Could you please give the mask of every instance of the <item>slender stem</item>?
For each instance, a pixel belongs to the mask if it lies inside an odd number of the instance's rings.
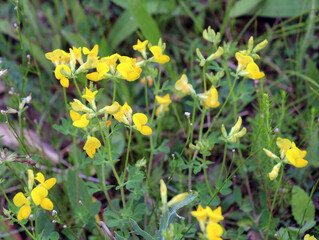
[[[24,135],[22,121],[22,112],[19,112],[18,115],[19,124],[20,138],[23,143],[24,141]]]
[[[147,170],[148,175],[150,175],[152,166],[153,157],[154,153],[153,155],[154,146],[153,139],[152,135],[150,135],[150,143],[151,151],[149,163],[148,168],[148,172]]]
[[[272,217],[273,208],[274,209],[277,197],[277,195],[279,191],[283,176],[283,171],[284,167],[281,167],[281,172],[279,180],[276,191],[275,192],[275,193],[272,204],[269,217],[268,222],[267,228],[265,229],[269,229],[267,231],[266,240],[268,240],[270,229],[269,230],[270,226]]]
[[[182,122],[176,108],[174,103],[170,105],[172,106],[172,107],[177,120],[179,124],[181,129],[183,129],[183,132],[186,134],[184,129],[183,126]]]
[[[159,90],[160,90],[160,85],[161,75],[162,65],[159,66],[159,71],[158,76],[157,83],[155,87],[155,95],[157,95]],[[154,117],[156,112],[157,102],[156,98],[155,98],[153,110],[151,120],[150,122],[153,122]]]
[[[220,181],[222,177],[222,174],[224,169],[226,156],[227,150],[227,141],[225,144],[223,159],[222,166],[218,179],[217,184],[218,187],[220,182]]]
[[[193,132],[195,119],[196,111],[196,106],[197,100],[195,97],[194,101],[192,115],[192,120],[191,124],[192,124],[190,128],[190,141],[192,144],[193,140]],[[189,154],[189,162],[188,167],[189,165],[188,178],[188,185],[190,191],[192,187],[192,165],[193,165],[191,161],[191,154]]]
[[[37,207],[35,204],[34,210],[35,214],[34,218],[35,216],[35,237],[38,238],[38,230],[37,217],[38,219],[37,212]]]
[[[207,90],[206,81],[206,70],[207,66],[206,61],[203,67],[203,72],[202,73],[203,77],[202,75],[204,87],[204,92],[208,91]]]
[[[148,81],[146,72],[147,66],[147,65],[146,63],[144,67],[144,71],[145,87],[145,99],[146,107],[147,115],[148,119],[150,117],[149,113],[148,100]]]
[[[130,130],[128,142],[127,151],[125,163],[124,172],[123,179],[123,183],[125,182],[125,178],[127,169],[128,161],[129,157],[130,147],[132,135],[132,128],[130,125]]]
[[[234,82],[230,91],[224,103],[217,114],[216,115],[212,123],[209,128],[205,134],[205,137],[207,137],[207,136],[212,129],[212,126],[213,128],[215,122],[221,113],[223,109],[227,103],[232,93],[238,78],[237,74],[234,81]]]
[[[211,196],[213,196],[213,193],[210,186],[207,174],[206,168],[204,167],[203,169],[205,178],[205,182]],[[203,164],[206,164],[206,155],[204,155],[203,158]]]
[[[112,103],[114,103],[116,99],[116,83],[117,79],[114,79],[113,83],[114,81],[113,94],[113,98]]]
[[[77,83],[76,77],[73,77],[74,83],[76,87],[77,91],[79,95],[79,97],[83,98],[82,97],[82,96],[81,92]]]

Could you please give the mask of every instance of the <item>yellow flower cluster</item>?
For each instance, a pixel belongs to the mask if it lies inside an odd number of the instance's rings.
[[[280,157],[277,156],[267,149],[263,149],[267,156],[268,156],[278,162],[273,168],[271,172],[268,175],[271,181],[272,180],[277,179],[280,168],[283,163],[288,163],[298,168],[300,168],[305,167],[308,163],[308,161],[304,159],[307,153],[305,150],[301,150],[297,147],[295,143],[290,141],[289,139],[286,139],[278,137],[276,143],[280,150]]]
[[[237,72],[238,74],[247,78],[254,79],[259,79],[264,77],[266,75],[262,72],[260,72],[260,70],[257,64],[255,63],[253,58],[258,59],[260,58],[257,52],[264,48],[268,43],[267,39],[256,45],[256,46],[253,50],[253,37],[251,37],[249,41],[248,48],[247,50],[239,51],[241,52],[236,52],[235,56],[238,62]]]
[[[197,221],[199,222],[200,228],[201,230],[208,239],[209,240],[222,240],[223,229],[219,223],[219,222],[223,220],[224,218],[222,215],[222,211],[220,206],[214,210],[212,210],[208,205],[205,209],[200,205],[199,205],[197,210],[191,212],[192,216],[196,217]]]
[[[14,205],[20,208],[18,212],[17,219],[20,220],[26,219],[30,216],[31,212],[31,198],[35,206],[39,206],[40,205],[43,209],[48,210],[53,210],[53,204],[49,198],[47,198],[48,194],[48,190],[52,188],[56,183],[56,179],[52,178],[45,180],[43,173],[37,173],[35,178],[32,170],[28,170],[28,189],[30,194],[27,198],[21,191],[14,196],[13,201]],[[36,179],[39,183],[33,190],[34,179]]]

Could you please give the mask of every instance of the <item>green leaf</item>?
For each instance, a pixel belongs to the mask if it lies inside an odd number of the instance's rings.
[[[154,238],[149,234],[141,229],[136,222],[132,219],[130,219],[130,222],[136,234],[142,236],[144,239],[149,240],[154,240]]]
[[[242,194],[241,189],[237,186],[235,186],[234,189],[233,196],[234,194],[234,199],[238,205],[239,206],[241,206],[242,198]]]
[[[62,29],[61,33],[63,36],[71,46],[80,47],[88,47],[88,45],[84,38],[79,34],[74,34],[74,33],[63,30]]]
[[[304,221],[314,221],[315,211],[315,209],[313,203],[307,194],[303,189],[298,186],[295,185],[292,190],[292,197],[291,201],[292,213],[294,218],[299,225],[304,225]],[[302,219],[303,217],[304,215],[304,219]]]
[[[117,20],[116,22],[110,31],[108,35],[108,39],[110,46],[110,51],[113,51],[122,41],[126,39],[137,29],[137,25],[136,22],[131,20],[131,12],[127,11],[125,11]]]
[[[231,9],[230,16],[231,17],[238,17],[247,14],[249,14],[253,8],[257,6],[261,1],[262,0],[253,0],[255,1],[247,0],[238,0]]]
[[[160,31],[156,23],[152,17],[147,10],[145,2],[141,0],[129,0],[128,3],[129,9],[137,25],[141,30],[146,39],[150,41],[153,44],[157,44],[159,39],[161,36]]]
[[[118,240],[125,240],[127,239],[121,236],[116,232],[115,233],[115,239]]]

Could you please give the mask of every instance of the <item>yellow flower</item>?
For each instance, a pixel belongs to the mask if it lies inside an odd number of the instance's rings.
[[[136,129],[144,135],[148,135],[152,134],[152,129],[148,126],[146,125],[148,121],[148,120],[147,116],[141,113],[137,113],[133,115],[133,121],[136,127]]]
[[[279,171],[280,169],[281,163],[280,163],[276,165],[275,165],[270,173],[268,173],[268,176],[270,180],[273,180],[277,178],[278,176]]]
[[[81,66],[83,63],[81,47],[77,48],[73,46],[72,50],[73,50],[76,60],[78,61]]]
[[[48,192],[48,191],[41,183],[41,186],[39,186],[33,189],[31,193],[31,196],[34,203],[37,206],[41,205],[42,208],[46,210],[52,210],[53,208],[53,204],[49,198],[47,198]]]
[[[245,55],[239,52],[237,52],[236,51],[235,56],[238,62],[239,70],[242,70],[247,67],[248,64],[254,62],[252,57],[251,57],[247,55]]]
[[[121,74],[121,78],[122,78],[129,81],[134,81],[138,79],[139,78],[142,71],[142,69],[136,66],[136,59],[134,59],[127,57],[120,57],[120,59],[121,63],[117,66],[117,71]]]
[[[292,148],[288,150],[287,149],[286,156],[290,163],[291,164],[296,167],[299,168],[305,167],[308,163],[308,161],[304,159],[302,159],[306,156],[307,152],[306,151],[302,151],[298,148],[296,146],[293,142],[292,144]]]
[[[97,57],[99,49],[99,46],[96,44],[92,49],[92,50],[87,49],[89,48],[83,47],[83,52],[84,54],[92,57],[92,56]]]
[[[206,232],[207,230],[207,236],[209,240],[222,240],[221,235],[222,237],[223,231],[223,230],[221,226],[217,223],[213,222],[210,222],[207,226]]]
[[[276,141],[277,146],[281,149],[280,150],[281,158],[283,158],[283,157],[288,150],[292,147],[292,142],[288,139],[278,137]]]
[[[99,92],[97,91],[91,92],[93,91],[91,91],[87,88],[86,87],[85,95],[81,96],[84,98],[89,102],[91,102],[95,100],[95,95]]]
[[[165,55],[162,54],[162,49],[158,46],[152,46],[150,49],[150,50],[154,56],[154,60],[153,61],[158,63],[160,64],[164,64],[170,61],[170,60],[169,56]]]
[[[313,236],[309,236],[311,235],[307,234],[304,236],[304,240],[318,240]]]
[[[213,86],[212,85],[211,89],[202,94],[198,94],[198,95],[200,99],[200,104],[204,106],[207,109],[211,108],[215,108],[219,106],[221,104],[218,101],[218,94],[217,89]]]
[[[117,113],[121,108],[121,106],[118,102],[114,101],[112,105],[108,106],[105,107],[100,110],[99,112],[103,112],[108,114],[112,114],[112,115]]]
[[[137,42],[137,44],[135,45],[133,45],[133,50],[134,50],[138,51],[142,53],[144,51],[145,51],[147,43],[148,45],[148,40],[143,41],[143,42],[138,39]]]
[[[110,56],[104,57],[100,59],[100,62],[103,63],[107,64],[110,68],[112,73],[114,74],[114,72],[116,68],[116,64],[118,59],[119,59],[120,55],[116,53],[117,54],[114,54]]]
[[[60,72],[62,69],[67,72],[71,74],[71,70],[70,70],[69,66],[62,64],[60,65],[58,65],[55,70],[55,76],[59,81],[60,79],[60,83],[63,87],[68,88],[69,84],[68,76],[65,75]]]
[[[20,207],[17,217],[18,221],[19,220],[27,219],[31,213],[30,201],[28,200],[22,192],[20,192],[16,194],[13,199],[13,202],[15,206]]]
[[[197,211],[191,211],[191,215],[195,217],[196,217],[197,221],[199,222],[200,228],[202,232],[205,232],[205,225],[207,221],[207,216],[208,214],[206,208],[204,210],[201,205],[199,205]]]
[[[97,66],[97,68],[96,66],[97,72],[93,72],[86,75],[87,79],[91,80],[92,81],[99,81],[105,78],[106,78],[106,73],[110,70],[108,65],[105,63],[100,62]]]
[[[207,215],[208,215],[206,207],[205,209],[200,205],[199,205],[196,211],[191,211],[191,215],[195,217],[197,217],[195,218],[199,221],[205,221],[206,223]]]
[[[52,52],[49,52],[45,54],[45,57],[52,62],[56,66],[63,64],[68,63],[70,59],[70,55],[64,51],[59,49],[57,49]]]
[[[116,112],[113,116],[118,122],[122,122],[128,125],[130,125],[130,123],[132,120],[132,110],[130,106],[125,102],[125,104],[121,107],[119,111]]]
[[[251,79],[259,79],[264,77],[265,75],[262,71],[261,73],[257,64],[253,62],[252,62],[248,64],[245,70],[246,71],[250,74],[244,76]]]
[[[175,83],[175,88],[179,91],[180,91],[185,94],[187,95],[194,94],[195,94],[195,92],[191,84],[188,84],[188,79],[186,75],[184,73],[179,80]]]
[[[101,147],[101,143],[98,139],[94,137],[89,137],[91,138],[88,138],[83,148],[86,152],[90,158],[93,158],[95,153],[96,153],[96,149],[100,148]]]
[[[52,188],[56,183],[56,178],[51,178],[47,180],[45,180],[45,178],[43,174],[41,173],[37,173],[36,177],[34,178],[41,183],[40,187],[41,186],[48,190]]]
[[[215,222],[217,223],[222,220],[224,220],[224,217],[222,215],[222,210],[220,206],[215,209],[214,211],[209,207],[207,206],[205,209],[207,212],[209,219],[211,222]]]
[[[81,119],[81,114],[78,113],[72,110],[70,110],[70,116],[73,122],[78,120]]]
[[[73,126],[77,127],[82,128],[86,127],[89,123],[89,120],[87,118],[87,114],[84,114],[79,116],[81,117],[73,122]]]
[[[79,111],[89,112],[93,112],[92,110],[83,104],[83,103],[76,99],[73,99],[74,102],[70,102],[70,104],[73,110],[78,112]]]
[[[159,106],[156,110],[156,116],[157,116],[164,113],[169,110],[169,105],[170,105],[172,101],[171,102],[170,96],[171,95],[167,94],[163,97],[160,96],[156,96],[156,101],[158,102]]]
[[[57,79],[61,79],[67,77],[69,77],[65,75],[60,72],[63,68],[64,70],[65,71],[71,74],[71,70],[70,69],[67,65],[61,64],[62,65],[58,65],[55,70],[55,76]]]

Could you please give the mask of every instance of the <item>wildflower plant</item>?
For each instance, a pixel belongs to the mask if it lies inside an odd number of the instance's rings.
[[[276,65],[262,52],[272,43],[263,37],[250,37],[245,45],[243,39],[229,40],[223,24],[219,32],[209,27],[203,30],[189,48],[186,42],[185,59],[190,58],[190,65],[177,67],[180,61],[170,38],[163,34],[163,39],[146,33],[145,29],[137,30],[138,37],[126,52],[120,48],[115,52],[109,41],[88,41],[92,46],[59,28],[68,38],[68,48],[61,44],[54,44],[62,49],[52,49],[42,55],[51,71],[49,77],[56,79],[54,89],[56,97],[49,101],[43,93],[43,98],[48,110],[56,103],[59,109],[48,111],[48,116],[35,121],[27,111],[31,104],[31,94],[21,98],[18,93],[11,94],[13,99],[2,113],[6,121],[5,126],[17,141],[20,148],[19,153],[0,152],[0,169],[9,169],[19,182],[13,194],[2,187],[7,180],[0,179],[0,188],[8,207],[3,209],[5,217],[13,224],[19,224],[30,239],[99,239],[104,237],[111,239],[201,239],[210,240],[233,239],[247,239],[249,234],[255,234],[257,239],[272,239],[273,235],[285,240],[293,233],[296,238],[303,236],[305,240],[316,239],[309,230],[315,227],[315,208],[311,200],[318,182],[313,185],[310,196],[300,187],[288,188],[286,182],[292,178],[298,179],[304,168],[312,164],[310,150],[300,150],[301,146],[307,147],[305,139],[299,140],[295,128],[280,134],[271,127],[283,122],[286,115],[286,103],[283,95],[280,112],[271,105],[272,95],[265,87],[273,73],[269,70],[269,65]],[[48,161],[50,153],[41,137],[38,150],[29,146],[36,144],[25,129],[30,124],[39,133],[50,124],[50,136],[55,144],[56,167]],[[121,3],[135,23],[140,23],[139,17],[147,12],[146,7],[141,5],[137,12],[132,7],[133,2]],[[279,207],[290,202],[293,221],[279,222],[283,214],[290,215],[290,208],[283,210]],[[299,147],[292,141],[277,136],[294,135]],[[183,11],[192,13],[187,4],[181,2]],[[74,8],[65,10],[66,16],[74,16]],[[197,29],[201,24],[194,15],[192,19]],[[152,28],[151,16],[145,24]],[[1,77],[6,75],[8,70],[1,70]],[[17,7],[23,7],[23,3],[14,3]],[[176,8],[176,15],[180,14],[180,8]],[[29,70],[21,74],[24,79]],[[30,72],[38,71],[36,66]],[[280,121],[274,118],[280,114]],[[23,32],[18,28],[19,37]],[[36,106],[33,111],[42,107]]]

